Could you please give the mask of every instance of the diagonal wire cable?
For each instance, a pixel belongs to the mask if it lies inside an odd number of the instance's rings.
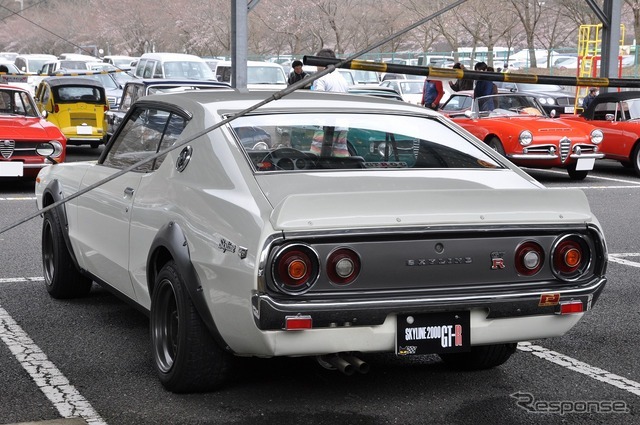
[[[387,43],[397,37],[406,33],[456,7],[468,0],[460,0],[418,21],[357,53],[352,55],[335,65],[330,65],[325,69],[314,74],[308,78],[301,80],[261,101],[223,120],[168,148],[147,157],[107,177],[41,209],[1,229],[0,235],[44,213],[78,197],[137,168],[146,163],[180,148],[239,117],[246,115],[271,102],[282,98],[298,89],[302,88],[310,83],[335,70],[336,66],[343,64]]]

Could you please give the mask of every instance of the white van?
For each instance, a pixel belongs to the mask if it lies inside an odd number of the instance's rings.
[[[205,61],[201,58],[194,55],[174,53],[145,53],[139,58],[135,71],[135,76],[141,78],[187,79],[210,80],[215,80],[215,76]]]
[[[276,63],[271,62],[247,61],[247,89],[262,89],[281,90],[287,86],[287,77],[282,66]],[[220,81],[231,83],[231,61],[219,61],[216,65],[215,72],[216,78]]]

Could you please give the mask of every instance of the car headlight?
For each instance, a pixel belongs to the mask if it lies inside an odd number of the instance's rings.
[[[254,150],[268,150],[269,148],[268,144],[264,142],[258,142],[251,148]]]
[[[527,146],[531,144],[533,139],[533,137],[530,131],[526,130],[525,130],[520,133],[519,138],[519,143],[523,146]]]
[[[596,145],[601,143],[603,139],[603,133],[602,131],[598,129],[594,129],[590,134],[591,142]]]
[[[377,148],[378,152],[378,154],[382,157],[386,156],[385,155],[386,142],[383,142],[379,144]]]
[[[52,155],[49,156],[53,157],[58,157],[62,155],[64,149],[62,145],[59,141],[55,140],[52,140],[48,142],[54,147],[54,151]]]
[[[546,105],[547,103],[547,98],[541,97],[542,98],[538,98],[538,100],[541,104]]]

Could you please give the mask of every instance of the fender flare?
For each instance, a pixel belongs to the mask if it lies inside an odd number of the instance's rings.
[[[200,281],[191,261],[189,248],[187,239],[179,224],[172,221],[161,227],[155,237],[150,247],[147,262],[147,283],[150,297],[154,289],[155,278],[167,258],[162,257],[163,250],[168,251],[169,255],[174,261],[180,274],[183,278],[187,292],[197,311],[213,338],[225,351],[233,352],[222,337],[215,323],[207,305]]]
[[[69,254],[76,269],[82,271],[79,265],[71,244],[69,234],[69,225],[65,207],[65,203],[62,203],[54,208],[63,226],[62,231],[64,243]],[[61,201],[64,199],[62,190],[58,179],[51,181],[43,191],[42,198],[44,207],[56,202]],[[45,202],[46,197],[51,197],[53,201],[51,202]]]

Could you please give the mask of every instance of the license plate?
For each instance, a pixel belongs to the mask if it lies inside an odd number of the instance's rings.
[[[80,135],[91,135],[93,132],[92,126],[77,126],[77,134]]]
[[[566,107],[564,108],[564,112],[567,113],[573,114],[575,111],[575,107],[571,106],[572,107]]]
[[[19,177],[23,176],[23,163],[18,161],[0,161],[0,177]]]
[[[470,351],[470,315],[468,311],[453,312],[426,314],[403,314],[397,316],[396,350],[396,354],[400,356],[441,353],[449,353]]]
[[[580,158],[577,160],[576,167],[576,171],[591,170],[594,168],[595,160],[594,158]]]

